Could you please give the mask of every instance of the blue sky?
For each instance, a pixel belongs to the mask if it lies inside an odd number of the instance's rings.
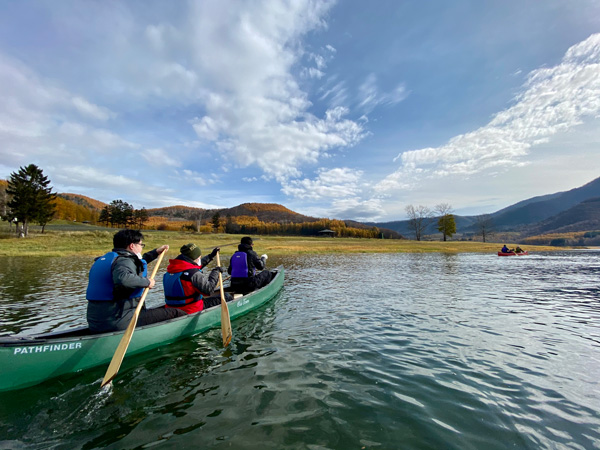
[[[107,202],[120,198],[137,208],[176,205],[203,207],[230,207],[247,202],[279,203],[297,212],[313,216],[366,221],[404,220],[406,205],[450,204],[457,214],[487,214],[524,199],[579,187],[600,175],[600,4],[597,0],[441,1],[182,1],[38,1],[0,1],[0,179],[30,162],[41,166],[57,191],[83,194]]]

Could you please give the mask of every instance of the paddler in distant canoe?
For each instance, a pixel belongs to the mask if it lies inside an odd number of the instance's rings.
[[[169,260],[169,264],[163,278],[163,284],[167,308],[176,308],[190,314],[221,304],[221,295],[212,295],[218,286],[219,274],[227,271],[224,267],[216,267],[207,274],[202,273],[202,268],[211,262],[221,249],[217,247],[206,257],[201,257],[201,249],[193,243],[189,243],[180,248],[180,254],[177,258]],[[225,292],[226,301],[232,301],[233,297]]]
[[[145,245],[142,241],[144,236],[140,231],[126,229],[118,231],[113,237],[113,250],[96,259],[89,272],[89,280],[86,295],[88,302],[87,319],[90,330],[94,333],[100,333],[126,329],[130,322],[145,287],[154,288],[156,280],[147,278],[147,263],[156,259],[160,253],[168,250],[169,246],[165,245],[145,253],[141,253]],[[183,311],[163,307],[147,309],[144,303],[137,322],[137,326],[146,325],[185,315]]]

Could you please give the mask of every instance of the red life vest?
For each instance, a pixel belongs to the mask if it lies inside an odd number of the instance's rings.
[[[192,278],[194,274],[201,270],[201,266],[178,259],[169,260],[169,264],[167,271],[163,277],[163,284],[165,295],[166,308],[171,307],[180,309],[189,314],[200,311],[204,308],[202,297],[207,294],[200,292],[192,283]]]

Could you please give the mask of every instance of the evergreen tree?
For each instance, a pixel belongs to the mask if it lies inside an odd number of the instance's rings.
[[[98,220],[101,223],[105,223],[106,226],[108,226],[110,222],[110,209],[108,205],[101,210]]]
[[[145,207],[142,208],[138,210],[135,210],[134,214],[134,218],[135,224],[139,227],[137,228],[141,230],[143,227],[145,222],[147,222],[149,218],[149,215]]]
[[[52,192],[49,179],[43,175],[43,171],[33,163],[25,167],[20,167],[19,171],[11,174],[6,192],[13,197],[8,203],[10,210],[10,216],[18,222],[22,224],[22,235],[27,237],[29,222],[36,221],[44,225],[51,219],[54,212],[54,201],[56,194]],[[19,226],[16,231],[19,233]]]
[[[123,200],[118,199],[111,202],[109,206],[109,211],[110,221],[111,225],[123,226],[127,226],[133,223],[134,210],[132,206],[126,202],[121,201]]]
[[[217,232],[219,231],[220,221],[220,215],[218,212],[214,214],[212,218],[212,225],[215,232]]]

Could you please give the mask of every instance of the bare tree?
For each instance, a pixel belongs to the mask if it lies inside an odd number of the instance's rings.
[[[491,215],[487,214],[483,214],[476,217],[476,223],[478,234],[482,236],[483,242],[486,242],[486,238],[490,236],[494,233],[493,225],[493,221]]]
[[[416,241],[420,241],[422,236],[424,232],[431,222],[432,218],[432,211],[428,207],[420,205],[416,206],[408,205],[405,209],[409,219],[409,227],[415,234]]]

